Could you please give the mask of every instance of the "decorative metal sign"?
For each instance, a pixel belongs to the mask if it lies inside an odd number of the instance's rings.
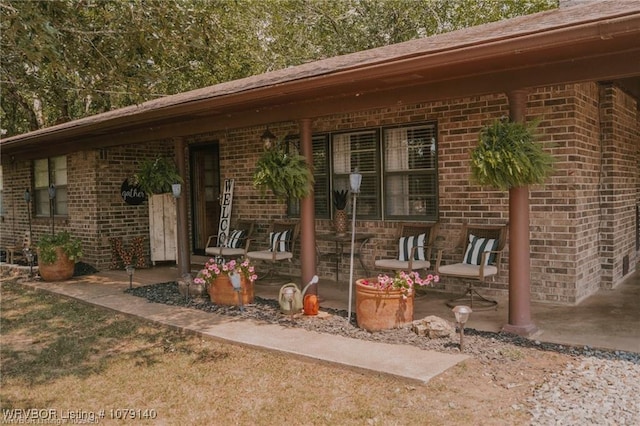
[[[124,202],[130,205],[138,205],[143,203],[146,199],[146,195],[144,191],[140,189],[137,185],[131,185],[128,179],[125,179],[121,186],[121,195]]]

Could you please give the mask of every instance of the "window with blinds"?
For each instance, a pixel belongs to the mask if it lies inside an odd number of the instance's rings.
[[[49,185],[55,185],[55,197],[53,205],[53,213],[57,216],[68,216],[67,180],[67,156],[59,156],[49,158],[34,160],[34,200],[35,214],[38,216],[49,216],[51,213],[51,207],[49,195]]]
[[[338,133],[313,135],[315,213],[317,218],[331,218],[333,207],[333,191],[350,190],[349,174],[357,172],[363,175],[357,206],[357,217],[363,219],[413,220],[438,221],[437,146],[436,123],[421,123],[403,126],[368,129]],[[289,216],[300,216],[299,202],[289,202]],[[299,140],[298,136],[287,139],[291,150],[298,152]],[[352,195],[348,199],[347,212],[351,213]]]
[[[315,214],[316,218],[330,218],[330,206],[331,200],[329,196],[330,190],[328,175],[329,166],[328,163],[328,135],[317,134],[312,136],[313,161],[314,187],[314,198]],[[300,142],[299,136],[293,136],[286,139],[288,152],[300,154],[299,146]],[[293,217],[300,217],[300,204],[299,200],[290,200],[288,204],[288,216]]]
[[[437,158],[436,129],[435,124],[422,124],[404,127],[388,128],[383,129],[384,192],[384,201],[385,217],[392,219],[411,219],[418,218],[437,221]]]
[[[350,184],[349,175],[354,172],[359,172],[362,176],[360,191],[358,196],[357,217],[366,218],[379,218],[380,214],[380,189],[378,152],[379,148],[379,133],[378,129],[373,129],[332,135],[332,181],[333,190],[350,190]],[[351,211],[351,203],[352,197],[349,197],[349,204],[346,210]]]

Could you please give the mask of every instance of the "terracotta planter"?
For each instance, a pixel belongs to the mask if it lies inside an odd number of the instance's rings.
[[[57,247],[56,249],[57,260],[51,264],[46,264],[39,261],[38,266],[39,274],[44,281],[57,281],[68,280],[73,276],[75,265],[75,261],[69,259],[68,257],[61,247]],[[40,256],[38,253],[38,257],[40,260]]]
[[[234,289],[228,276],[226,275],[221,275],[210,284],[208,290],[211,302],[220,305],[239,305],[238,294]],[[242,304],[250,304],[254,302],[254,283],[242,276],[241,285],[241,289],[240,293],[242,297]]]
[[[369,331],[375,331],[400,327],[413,321],[414,307],[414,300],[413,296],[404,299],[401,290],[381,290],[361,284],[362,279],[356,281],[356,315],[357,323],[359,327]],[[371,282],[377,278],[366,279]]]

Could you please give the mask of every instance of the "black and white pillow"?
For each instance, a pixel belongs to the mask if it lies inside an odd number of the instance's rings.
[[[469,236],[469,242],[464,256],[463,263],[474,265],[481,265],[482,253],[485,252],[496,251],[498,244],[498,240],[496,239],[481,238],[471,234]],[[486,257],[485,266],[494,261],[495,255],[490,255]]]
[[[226,241],[224,246],[228,248],[242,248],[244,239],[247,231],[241,230],[232,230],[229,235]]]
[[[287,230],[280,232],[270,232],[270,246],[269,251],[286,252],[290,250],[289,245],[289,241],[291,233],[291,230]]]
[[[412,247],[416,247],[414,254],[413,260],[427,260],[425,256],[425,248],[424,250],[426,235],[427,234],[423,233],[418,235],[406,237],[401,237],[399,240],[399,248],[398,252],[400,261],[408,261],[411,254]]]

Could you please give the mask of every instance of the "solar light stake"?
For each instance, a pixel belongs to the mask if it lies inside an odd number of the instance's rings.
[[[129,277],[129,283],[130,285],[129,287],[131,290],[132,286],[132,279],[135,271],[135,267],[132,265],[127,265],[125,268],[126,272]]]
[[[463,344],[464,328],[465,324],[468,320],[469,316],[472,312],[471,308],[465,305],[458,305],[460,306],[455,306],[452,310],[455,316],[458,325],[460,336],[460,351],[463,352]]]

